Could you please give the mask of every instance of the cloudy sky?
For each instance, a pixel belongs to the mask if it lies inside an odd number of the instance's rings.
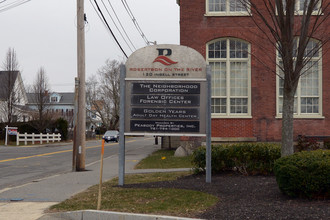
[[[25,86],[32,84],[40,67],[45,69],[52,90],[59,92],[73,92],[74,79],[77,75],[76,28],[76,0],[0,0],[0,66],[4,60],[9,47],[14,48],[16,52]],[[179,44],[179,7],[174,0],[126,0],[128,6],[148,41],[157,41],[157,44]],[[85,11],[88,22],[85,27],[86,49],[86,79],[96,72],[105,63],[106,59],[115,59],[121,61],[125,59],[123,54],[93,8],[94,0],[85,0]],[[111,28],[128,56],[136,49],[147,45],[134,25],[121,0],[97,0]],[[117,30],[108,13],[112,16],[124,36],[126,35],[117,21],[113,8],[130,39],[126,39],[127,45]],[[27,2],[19,6],[10,7],[22,2]]]

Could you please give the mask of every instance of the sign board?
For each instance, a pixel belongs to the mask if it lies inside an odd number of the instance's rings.
[[[126,63],[126,67],[125,90],[126,94],[125,100],[125,135],[143,135],[147,134],[167,136],[205,136],[206,132],[206,112],[207,100],[206,62],[202,55],[192,48],[176,45],[166,45],[155,45],[142,48],[133,53],[128,59]]]
[[[8,128],[8,135],[17,135],[17,128]]]

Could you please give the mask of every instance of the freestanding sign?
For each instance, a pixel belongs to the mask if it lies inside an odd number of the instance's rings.
[[[124,175],[125,135],[132,135],[180,136],[192,136],[207,137],[207,142],[210,146],[210,80],[207,73],[207,66],[204,57],[194,49],[184,46],[164,44],[165,45],[155,45],[142,48],[134,52],[128,59],[125,66],[121,71],[121,85],[120,138],[119,179],[119,185],[123,185]],[[207,166],[210,166],[210,162],[207,162]]]
[[[17,129],[19,128],[15,127],[8,127],[8,125],[4,128],[6,129],[5,136],[5,146],[7,146],[8,140],[8,135],[17,135]]]
[[[144,135],[177,136],[206,136],[206,100],[206,65],[205,60],[200,53],[191,48],[177,45],[156,45],[143,48],[137,51],[130,56],[126,64],[126,82],[125,135]]]

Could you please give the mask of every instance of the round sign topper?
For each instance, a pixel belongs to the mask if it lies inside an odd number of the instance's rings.
[[[198,78],[206,79],[206,63],[204,57],[200,53],[193,49],[185,46],[177,45],[164,44],[162,45],[158,45],[148,46],[140,49],[134,52],[128,59],[126,63],[126,77],[129,78],[186,78],[188,79],[191,78],[200,79]]]

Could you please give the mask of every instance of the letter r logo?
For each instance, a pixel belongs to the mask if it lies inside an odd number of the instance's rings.
[[[170,56],[172,54],[172,50],[170,49],[165,49],[160,48],[156,49],[158,50],[158,56]],[[166,54],[163,53],[166,52]]]
[[[167,56],[170,56],[172,54],[172,50],[168,48],[157,48],[158,53],[158,57],[153,61],[153,63],[158,62],[163,64],[167,66],[178,63],[179,62],[176,62],[172,60]]]

